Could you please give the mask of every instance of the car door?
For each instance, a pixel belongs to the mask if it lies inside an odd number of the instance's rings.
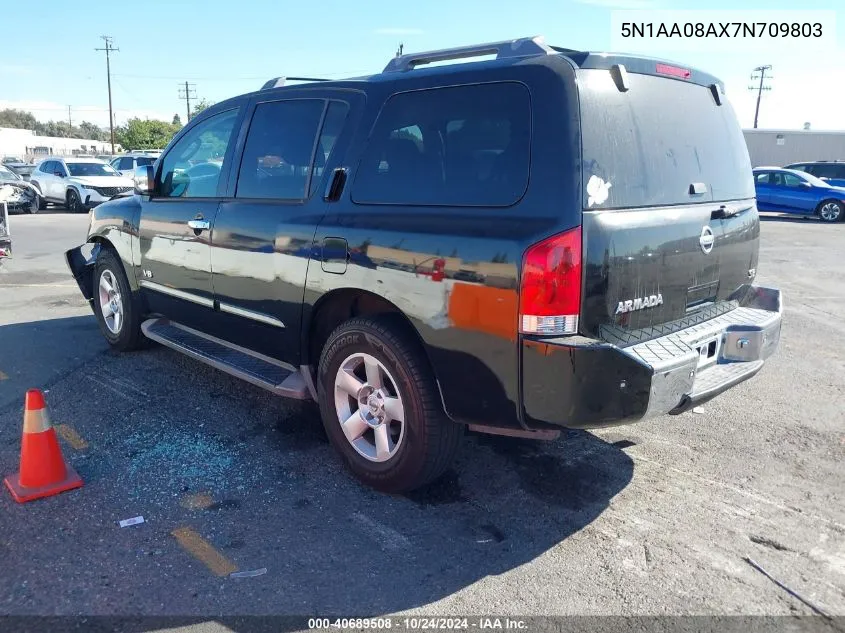
[[[298,363],[303,295],[314,233],[324,211],[321,190],[326,165],[338,136],[352,108],[363,99],[358,95],[328,92],[318,97],[288,92],[284,97],[256,97],[250,105],[248,131],[243,142],[239,169],[230,176],[231,198],[222,201],[213,228],[211,261],[214,292],[221,316],[215,322],[220,337],[247,348],[293,364]]]
[[[769,210],[772,204],[771,197],[771,186],[770,182],[772,176],[771,172],[759,172],[754,174],[755,180],[755,188],[757,204],[759,210]]]
[[[788,173],[783,173],[784,190],[783,197],[791,211],[797,213],[813,213],[818,202],[818,192],[815,186],[807,180],[799,175]]]
[[[56,170],[57,161],[45,161],[39,168],[40,172],[37,177],[37,181],[41,190],[43,197],[49,199],[54,198],[55,181],[59,179],[53,174]]]
[[[171,146],[158,167],[152,196],[141,198],[141,214],[139,224],[139,238],[141,262],[141,289],[152,312],[164,315],[177,322],[203,330],[208,320],[214,316],[210,260],[211,227],[220,201],[226,190],[227,178],[242,117],[243,102],[234,102],[228,107],[210,112],[195,120]]]

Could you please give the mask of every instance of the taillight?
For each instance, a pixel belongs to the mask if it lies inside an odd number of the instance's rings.
[[[676,77],[683,79],[689,79],[691,76],[691,70],[673,66],[666,64],[658,63],[656,66],[656,72],[660,74]]]
[[[530,247],[524,255],[520,288],[520,332],[526,334],[559,335],[577,333],[581,299],[581,226],[571,230],[551,237]]]

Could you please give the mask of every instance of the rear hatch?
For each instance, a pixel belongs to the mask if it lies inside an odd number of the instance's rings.
[[[583,288],[579,330],[585,335],[598,336],[623,346],[670,333],[734,308],[733,293],[753,279],[757,265],[759,228],[751,166],[740,125],[718,82],[705,75],[645,60],[636,60],[637,72],[608,68],[582,68],[577,71],[581,114],[583,194]]]

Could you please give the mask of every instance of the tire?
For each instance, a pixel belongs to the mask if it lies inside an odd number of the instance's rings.
[[[102,332],[110,346],[119,351],[130,351],[142,347],[145,340],[141,332],[141,313],[136,296],[132,293],[121,260],[111,248],[102,248],[96,260],[93,284],[93,308]],[[109,308],[102,308],[105,301]],[[110,297],[114,301],[107,301]]]
[[[816,212],[821,221],[831,223],[843,220],[843,216],[845,216],[845,209],[842,203],[836,200],[829,199],[821,202],[818,206]]]
[[[342,324],[330,335],[320,357],[317,380],[318,401],[324,426],[330,442],[340,454],[348,469],[363,483],[383,492],[396,493],[411,491],[433,481],[451,465],[459,447],[464,428],[447,418],[442,408],[438,389],[427,360],[417,341],[396,318],[389,316],[373,317],[356,317]],[[371,384],[373,360],[379,365],[381,388],[370,394]],[[386,427],[381,436],[390,438],[379,455],[377,427]],[[354,438],[362,427],[364,433],[354,440],[348,439],[341,422],[341,416],[349,420],[348,433]],[[388,421],[378,424],[379,417],[368,405],[374,402]],[[402,421],[390,420],[394,411],[401,411]],[[355,398],[348,393],[357,389],[359,382],[363,386]],[[351,376],[357,383],[339,379]],[[340,389],[340,382],[352,389]],[[358,410],[362,398],[365,404]]]
[[[75,213],[84,212],[85,210],[78,192],[75,189],[69,188],[66,194],[66,207],[70,213]]]

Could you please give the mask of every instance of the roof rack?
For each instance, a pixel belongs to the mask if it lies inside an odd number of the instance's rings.
[[[394,72],[410,70],[418,66],[441,61],[455,60],[495,54],[497,59],[557,54],[555,50],[546,45],[542,36],[536,36],[489,43],[401,55],[390,60],[383,72]]]
[[[285,86],[287,81],[317,82],[329,81],[329,79],[321,78],[300,77],[288,76],[283,76],[275,78],[269,80],[262,86],[261,90],[265,90]]]

